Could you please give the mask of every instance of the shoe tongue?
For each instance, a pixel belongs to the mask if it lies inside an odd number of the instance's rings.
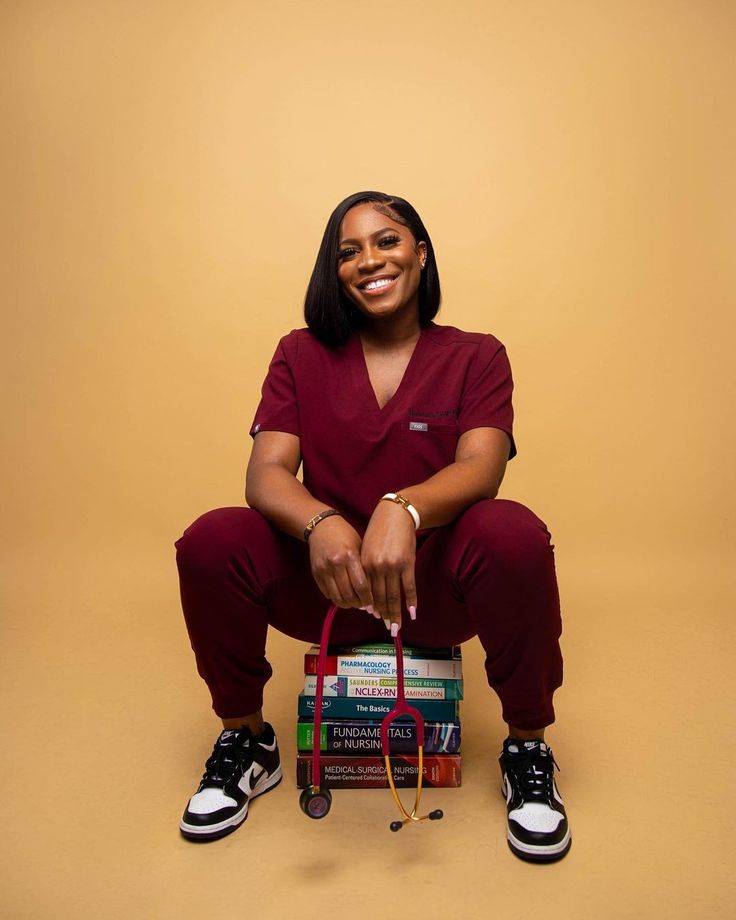
[[[538,748],[543,753],[548,753],[548,748],[546,743],[538,739],[530,739],[532,740],[520,741],[514,740],[507,744],[507,750],[511,753],[528,753]]]
[[[250,731],[241,729],[239,730],[223,730],[219,737],[219,745],[231,745],[236,743],[241,737],[246,743],[250,735]]]

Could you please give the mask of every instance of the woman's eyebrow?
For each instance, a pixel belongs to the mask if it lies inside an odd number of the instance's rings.
[[[385,232],[387,230],[391,230],[395,231],[395,228],[391,227],[385,227],[376,231],[369,236],[374,238]],[[347,243],[359,243],[360,241],[356,239],[351,238],[340,241],[339,246],[343,246]]]

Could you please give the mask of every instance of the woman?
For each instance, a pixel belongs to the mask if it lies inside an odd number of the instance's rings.
[[[188,840],[212,840],[231,832],[247,818],[249,800],[279,783],[281,770],[274,730],[262,717],[263,688],[272,672],[264,652],[268,625],[306,642],[319,642],[322,621],[331,603],[347,610],[336,618],[331,640],[336,644],[384,641],[400,627],[406,645],[449,646],[478,635],[485,651],[488,682],[500,697],[509,732],[499,759],[508,812],[507,835],[512,851],[522,858],[547,861],[563,857],[571,844],[566,815],[554,781],[552,752],[544,742],[544,728],[554,721],[552,694],[562,681],[559,603],[550,535],[542,521],[519,503],[495,498],[508,461],[514,454],[511,369],[503,346],[492,334],[468,333],[432,322],[440,303],[440,284],[431,240],[418,214],[406,200],[377,192],[362,192],[343,200],[330,217],[305,298],[306,327],[283,336],[271,363],[251,431],[254,441],[246,479],[246,507],[210,511],[192,524],[176,544],[183,610],[197,662],[223,726],[198,789],[188,803],[179,827]],[[295,477],[303,462],[303,484]]]

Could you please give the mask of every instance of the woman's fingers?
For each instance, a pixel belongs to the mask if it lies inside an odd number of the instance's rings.
[[[416,619],[417,598],[414,568],[413,561],[412,564],[404,569],[401,574],[401,580],[407,608],[409,612],[409,615],[412,620]]]
[[[347,573],[355,595],[358,601],[354,606],[363,607],[373,606],[374,600],[371,590],[371,585],[358,557],[349,561],[347,567]]]
[[[398,573],[389,573],[385,575],[381,573],[374,573],[371,579],[371,583],[374,600],[373,608],[379,613],[389,631],[393,622],[400,628],[401,623],[401,584]]]
[[[373,598],[368,580],[359,563],[357,563],[357,570],[353,566],[350,574],[346,568],[340,568],[330,573],[324,573],[318,583],[321,590],[333,603],[342,608],[367,608],[373,606]]]
[[[373,608],[386,623],[387,618],[386,605],[386,590],[385,579],[382,573],[378,572],[371,573],[371,587],[372,595],[374,600],[373,604]]]
[[[385,579],[386,591],[386,606],[385,608],[388,618],[391,622],[391,634],[395,635],[397,630],[393,629],[394,624],[400,629],[401,623],[401,580],[398,572],[390,572]]]
[[[329,575],[325,574],[318,579],[318,584],[323,594],[334,604],[338,604],[339,598],[339,592],[336,584],[333,578]]]

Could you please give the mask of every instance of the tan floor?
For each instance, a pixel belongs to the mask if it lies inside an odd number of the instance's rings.
[[[181,624],[172,552],[161,548],[114,558],[64,551],[39,566],[28,557],[14,560],[10,628],[3,652],[3,745],[5,762],[2,917],[149,918],[322,917],[331,912],[355,918],[427,916],[585,918],[734,917],[733,856],[733,784],[734,726],[730,672],[734,639],[714,627],[732,621],[734,592],[717,560],[695,569],[652,560],[611,580],[612,560],[558,562],[565,616],[566,681],[557,696],[558,722],[549,732],[571,821],[574,846],[566,859],[553,866],[527,865],[507,850],[495,759],[503,733],[497,702],[486,691],[478,642],[465,645],[467,692],[463,710],[464,786],[459,790],[430,790],[424,802],[445,809],[445,821],[389,833],[394,806],[387,791],[336,793],[332,815],[322,823],[310,822],[299,811],[294,780],[294,709],[303,645],[274,635],[269,648],[277,675],[270,685],[267,714],[279,733],[287,777],[277,790],[255,803],[247,824],[223,841],[197,847],[180,840],[176,824],[218,730]]]

